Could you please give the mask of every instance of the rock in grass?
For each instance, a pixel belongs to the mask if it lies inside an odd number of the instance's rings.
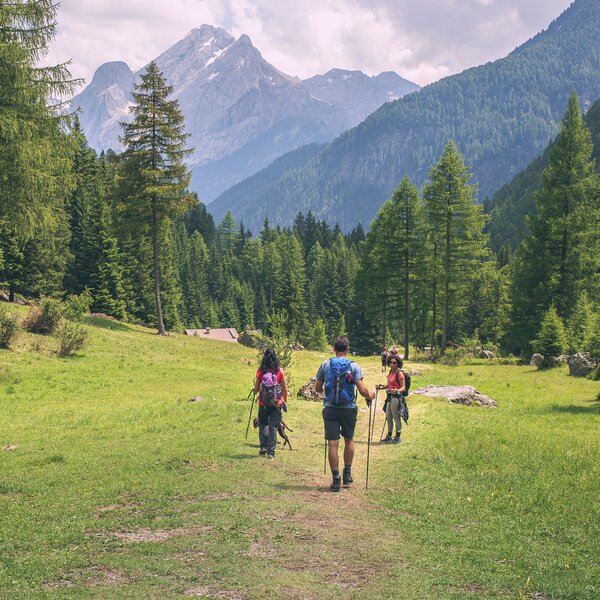
[[[580,377],[585,377],[589,375],[593,369],[593,365],[589,353],[577,353],[568,357],[569,372],[571,376]]]
[[[297,395],[298,397],[313,401],[323,401],[324,397],[323,393],[316,392],[316,378],[312,378],[303,386],[302,386]]]
[[[187,401],[190,403],[199,402],[204,400],[204,397],[200,396],[196,396]]]
[[[544,360],[544,356],[538,353],[534,353],[536,354],[533,354],[530,360],[530,366],[534,366],[538,368],[540,367],[540,366]]]
[[[443,386],[429,385],[410,392],[412,394],[425,396],[446,398],[450,403],[461,404],[468,406],[475,405],[487,407],[497,407],[497,402],[488,396],[480,393],[477,389],[470,385],[456,386]]]

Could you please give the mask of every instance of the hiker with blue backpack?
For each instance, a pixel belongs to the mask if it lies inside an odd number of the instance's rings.
[[[377,389],[386,389],[387,397],[384,406],[388,428],[388,434],[380,443],[400,443],[401,439],[402,419],[404,411],[406,411],[405,420],[408,420],[408,412],[406,408],[405,398],[409,385],[407,385],[407,377],[402,369],[403,363],[402,358],[396,354],[391,354],[388,358],[388,364],[390,370],[387,376],[387,384],[376,385]],[[396,436],[392,437],[394,424],[396,428]]]
[[[330,489],[334,492],[339,492],[342,484],[347,487],[353,482],[351,470],[355,450],[353,440],[358,411],[356,400],[356,390],[366,399],[369,408],[376,393],[369,391],[363,381],[363,375],[360,366],[347,358],[350,346],[348,337],[340,336],[335,340],[334,347],[335,357],[325,361],[321,364],[316,375],[316,391],[320,393],[324,391],[324,402],[323,415],[325,435],[327,442],[329,463],[333,479]],[[344,438],[344,462],[343,477],[340,477],[339,466],[339,442],[340,436]]]
[[[269,459],[274,459],[277,441],[277,434],[282,418],[282,410],[285,406],[288,394],[284,372],[280,366],[275,351],[271,349],[266,349],[259,368],[256,373],[255,383],[253,392],[258,395],[259,403],[258,422],[260,450],[258,454],[265,455]]]

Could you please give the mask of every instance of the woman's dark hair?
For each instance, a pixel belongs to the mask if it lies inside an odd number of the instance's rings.
[[[389,367],[390,365],[392,360],[398,361],[397,362],[398,368],[402,368],[403,364],[403,360],[400,356],[396,354],[393,354],[388,357],[387,363]]]
[[[267,348],[264,353],[260,366],[260,371],[264,374],[270,371],[276,371],[280,367],[278,359],[274,349]]]

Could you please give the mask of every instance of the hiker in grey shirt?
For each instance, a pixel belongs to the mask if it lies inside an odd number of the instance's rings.
[[[340,492],[342,481],[339,471],[339,444],[340,434],[344,439],[344,459],[343,482],[344,486],[349,486],[352,482],[351,468],[355,449],[353,440],[358,410],[356,402],[356,388],[366,400],[369,407],[376,393],[369,391],[363,381],[363,375],[360,366],[346,357],[349,350],[349,339],[344,336],[339,336],[334,343],[335,358],[324,361],[319,368],[316,377],[316,392],[324,392],[324,403],[323,414],[325,435],[328,445],[328,457],[333,479],[331,486],[331,491]]]

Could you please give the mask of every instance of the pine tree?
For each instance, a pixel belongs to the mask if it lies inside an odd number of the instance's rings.
[[[554,306],[551,306],[545,314],[542,320],[540,329],[536,338],[532,343],[534,351],[544,356],[544,359],[540,365],[543,369],[553,367],[553,359],[563,354],[567,345],[565,329],[563,324]]]
[[[92,307],[95,311],[105,313],[119,319],[124,319],[126,315],[125,293],[122,280],[123,270],[117,240],[112,231],[112,226],[108,206],[100,194],[91,209],[91,238],[90,242],[93,259],[89,281],[89,285],[92,296]]]
[[[63,98],[72,91],[78,82],[72,79],[65,64],[49,67],[38,67],[39,63],[47,53],[49,43],[55,35],[57,4],[52,0],[16,1],[0,3],[0,174],[0,222],[5,222],[18,238],[22,250],[25,242],[44,230],[61,226],[56,222],[64,216],[63,208],[64,196],[72,186],[71,165],[71,140],[63,129],[69,118],[61,112],[61,107],[50,107],[50,98]]]
[[[599,289],[600,275],[600,239],[598,233],[600,222],[600,184],[592,155],[592,146],[590,134],[582,118],[577,97],[572,93],[556,141],[551,150],[548,165],[543,172],[541,187],[536,197],[537,214],[529,219],[529,235],[523,240],[515,259],[512,293],[513,310],[511,340],[514,350],[525,352],[529,349],[529,344],[539,327],[542,317],[551,305],[555,306],[559,317],[568,320],[578,298],[585,290],[592,298]]]
[[[309,335],[306,339],[306,345],[309,349],[323,352],[327,350],[328,344],[325,325],[322,319],[316,319],[313,326],[309,328]]]
[[[294,234],[279,234],[276,244],[279,249],[279,255],[286,258],[281,263],[280,277],[277,283],[275,308],[286,310],[288,317],[288,334],[292,337],[302,336],[305,332],[308,322],[307,306],[305,293],[306,285],[306,273],[301,244]]]
[[[64,282],[66,293],[79,294],[89,287],[95,260],[92,236],[93,218],[91,214],[92,205],[100,195],[97,158],[95,153],[89,146],[76,116],[72,134],[75,145],[75,150],[73,158],[73,170],[75,186],[66,203],[68,213],[71,234],[70,245],[70,258]]]
[[[417,189],[406,175],[394,192],[391,199],[382,211],[382,223],[383,231],[387,244],[387,251],[390,259],[386,265],[387,274],[386,281],[395,283],[395,287],[388,292],[392,295],[399,297],[396,303],[403,320],[403,334],[404,356],[405,361],[409,358],[409,347],[412,323],[411,304],[411,295],[416,273],[419,252],[422,247],[422,220]],[[386,252],[386,248],[381,248],[382,252]]]
[[[568,335],[568,349],[569,353],[575,353],[584,351],[584,344],[593,326],[594,313],[594,309],[586,292],[583,292],[575,305],[568,321],[567,333]]]
[[[123,142],[125,149],[122,158],[122,190],[126,200],[124,208],[130,224],[149,233],[152,246],[152,266],[157,327],[160,336],[166,333],[163,319],[161,283],[161,258],[172,219],[184,213],[194,199],[186,193],[190,178],[190,174],[182,160],[191,152],[185,147],[188,135],[184,133],[184,121],[176,100],[167,100],[173,89],[165,83],[164,77],[153,61],[141,77],[141,82],[135,86],[134,99],[136,103],[132,108],[133,119],[131,123],[123,125]],[[177,321],[173,314],[172,322]]]
[[[316,242],[309,251],[306,262],[307,272],[307,282],[306,291],[309,315],[310,320],[314,323],[318,319],[323,317],[322,308],[322,302],[325,297],[325,292],[327,281],[326,254],[319,242]]]
[[[237,225],[229,209],[219,226],[218,231],[218,236],[221,249],[225,251],[233,252],[240,237],[240,232],[237,227]]]
[[[434,277],[433,286],[433,308],[432,328],[436,327],[438,294],[441,305],[441,352],[445,351],[450,333],[459,334],[456,326],[467,305],[464,292],[470,279],[486,254],[486,238],[483,232],[485,221],[481,206],[475,203],[475,187],[469,184],[471,175],[454,141],[449,141],[438,163],[430,172],[430,181],[424,189],[426,220],[429,230],[430,244],[433,249],[432,260]]]
[[[587,333],[584,342],[584,351],[588,353],[595,366],[594,372],[590,375],[596,380],[600,379],[600,314],[596,313],[593,318],[591,325]]]
[[[216,241],[217,230],[212,216],[207,210],[205,205],[199,201],[195,191],[192,195],[194,203],[191,209],[185,215],[183,220],[187,230],[190,235],[198,231],[208,246],[212,245]]]
[[[25,265],[25,254],[22,247],[20,246],[18,237],[14,230],[5,222],[0,222],[0,281],[8,285],[9,295],[9,301],[14,302],[16,293],[26,291],[23,278]]]

